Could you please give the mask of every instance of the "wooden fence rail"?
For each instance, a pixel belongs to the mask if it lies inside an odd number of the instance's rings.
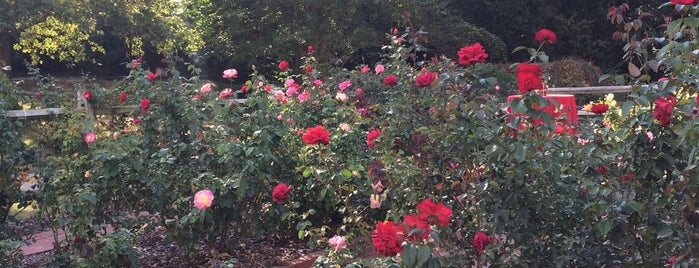
[[[596,86],[594,87],[556,87],[547,89],[549,94],[597,94],[620,93],[627,93],[632,91],[632,86]],[[76,110],[85,112],[92,118],[96,115],[128,114],[135,110],[137,106],[133,105],[106,107],[92,107],[87,100],[83,98],[82,92],[78,92],[76,101],[77,105]],[[45,109],[22,110],[9,110],[4,112],[5,117],[19,119],[37,119],[44,118],[63,113],[64,108],[43,108]],[[241,103],[246,99],[235,99],[230,101]],[[588,112],[578,111],[579,115],[591,115]]]

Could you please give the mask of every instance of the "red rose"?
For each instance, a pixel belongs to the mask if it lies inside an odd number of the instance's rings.
[[[460,49],[457,53],[459,58],[458,63],[464,66],[468,66],[474,63],[484,63],[488,55],[480,43],[476,43],[470,46],[465,46]]]
[[[608,170],[607,169],[605,166],[602,165],[598,167],[597,170],[599,173],[603,175],[607,173]]]
[[[159,77],[159,75],[155,73],[152,73],[152,72],[148,74],[147,79],[150,81],[152,81]]]
[[[605,113],[608,109],[609,108],[607,104],[593,104],[591,108],[591,112],[595,113],[596,114],[601,114]]]
[[[394,223],[390,221],[386,221],[382,222],[377,222],[376,230],[371,233],[372,239],[374,246],[375,252],[383,256],[390,257],[402,252],[402,236],[403,234],[401,230],[398,226],[394,226]]]
[[[389,86],[393,86],[397,85],[397,77],[394,75],[388,75],[390,76],[385,77],[383,81],[383,84]],[[699,99],[698,102],[699,104]]]
[[[279,204],[283,204],[289,197],[289,192],[294,188],[291,186],[283,183],[279,183],[273,188],[272,195],[273,201]]]
[[[119,98],[120,102],[125,102],[127,97],[127,96],[126,92],[121,92]]]
[[[429,224],[437,224],[443,227],[447,225],[452,214],[452,210],[447,207],[441,203],[433,203],[430,199],[426,199],[417,205],[418,212],[418,217]]]
[[[142,110],[145,111],[149,106],[151,102],[151,100],[147,98],[146,98],[142,100],[140,104]]]
[[[312,66],[308,65],[305,67],[305,71],[308,73],[311,73],[313,69],[312,70]]]
[[[371,148],[375,147],[374,146],[374,140],[377,139],[381,132],[381,130],[377,128],[368,133],[367,138],[367,145]]]
[[[93,96],[91,92],[92,91],[85,91],[83,94],[83,98],[87,100],[91,100]]]
[[[485,233],[478,231],[475,235],[472,241],[471,242],[473,246],[477,249],[478,254],[481,254],[489,242],[489,237]]]
[[[278,67],[282,72],[286,72],[289,68],[289,63],[286,61],[282,61],[278,64]]]
[[[619,181],[623,182],[627,182],[631,180],[633,178],[633,174],[631,173],[629,173],[623,177],[619,178]]]
[[[307,48],[308,53],[314,52],[313,51],[313,46],[310,46],[310,44]]]
[[[309,145],[316,144],[320,144],[327,145],[329,142],[329,131],[325,130],[324,126],[318,126],[310,128],[309,128],[303,133],[302,138],[305,143],[305,144]]]
[[[557,38],[554,32],[548,29],[541,29],[535,33],[535,40],[540,43],[543,44],[547,42],[547,43],[551,44],[555,44],[557,40]]]
[[[135,125],[139,125],[140,123],[140,119],[138,118],[134,118],[133,120],[133,124]]]
[[[427,71],[427,72],[421,74],[416,78],[416,82],[419,87],[429,86],[430,85],[436,80],[438,74]]]
[[[405,216],[403,221],[405,226],[405,234],[407,234],[407,239],[413,241],[422,240],[420,239],[425,239],[429,236],[430,230],[429,226],[426,222],[419,219],[419,217],[413,214],[409,214]],[[417,228],[422,230],[412,230]]]
[[[663,97],[659,97],[659,98],[655,100],[655,107],[653,111],[653,117],[659,121],[662,126],[667,126],[670,122],[672,118],[672,111],[675,104],[676,100],[674,96],[669,96],[667,99]]]
[[[517,67],[517,72],[518,88],[521,93],[525,93],[534,90],[539,90],[543,88],[541,78],[542,70],[538,65],[534,64],[524,63],[520,63]]]
[[[672,0],[670,1],[673,5],[674,4],[689,5],[694,3],[697,0]]]

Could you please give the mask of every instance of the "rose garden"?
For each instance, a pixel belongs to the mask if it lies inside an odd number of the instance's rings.
[[[271,74],[238,75],[239,65],[220,70],[220,83],[201,79],[198,66],[187,63],[184,72],[171,58],[165,73],[157,74],[143,68],[144,60],[135,56],[123,65],[130,74],[108,86],[89,82],[72,85],[65,95],[25,96],[17,84],[0,75],[0,112],[41,107],[69,107],[36,121],[0,116],[0,179],[6,199],[16,201],[18,210],[32,208],[56,235],[50,265],[57,267],[139,267],[136,239],[145,233],[160,229],[179,246],[182,255],[205,251],[209,257],[201,267],[264,267],[272,264],[240,259],[234,249],[244,238],[261,237],[296,240],[318,252],[314,267],[693,267],[699,263],[699,85],[698,2],[674,0],[657,7],[680,14],[665,25],[662,33],[626,47],[631,56],[646,52],[643,65],[628,63],[628,74],[600,78],[631,86],[629,94],[574,95],[591,101],[567,109],[548,88],[556,86],[545,68],[550,62],[546,51],[559,41],[556,33],[544,27],[528,36],[534,46],[520,46],[511,53],[525,54],[527,60],[504,67],[488,63],[489,47],[472,42],[449,54],[424,57],[417,49],[422,31],[394,28],[381,41],[382,58],[378,62],[322,73],[312,44],[307,46],[298,67],[285,60],[274,62]],[[31,239],[5,232],[0,243],[0,263],[20,267],[19,247]],[[29,168],[39,180],[33,191],[20,191],[17,172]],[[76,93],[92,109],[126,109],[122,112],[96,114],[74,109]],[[36,73],[38,88],[51,88],[51,78]],[[660,74],[657,79],[640,72],[649,68]]]

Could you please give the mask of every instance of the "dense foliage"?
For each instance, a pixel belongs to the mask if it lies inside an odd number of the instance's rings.
[[[546,84],[550,50],[562,44],[556,32],[542,28],[527,35],[534,46],[523,45],[513,50],[528,56],[516,65],[516,79],[488,62],[492,53],[488,45],[465,40],[447,56],[423,57],[421,49],[426,33],[416,27],[389,29],[376,63],[323,72],[317,45],[306,42],[298,62],[283,57],[274,60],[265,74],[252,67],[249,77],[228,66],[217,71],[224,82],[214,84],[200,80],[198,63],[185,64],[189,73],[179,73],[177,55],[164,54],[168,69],[159,75],[148,71],[142,58],[133,57],[126,65],[129,75],[108,88],[87,83],[71,88],[97,110],[122,105],[130,112],[96,116],[68,109],[62,114],[29,123],[22,138],[16,121],[2,120],[2,160],[13,166],[23,164],[13,152],[25,150],[22,139],[30,137],[43,163],[34,167],[42,179],[37,197],[42,213],[54,229],[65,228],[67,239],[57,244],[55,263],[83,267],[138,266],[135,237],[151,228],[165,229],[169,237],[189,251],[204,250],[214,255],[207,265],[224,267],[235,262],[231,250],[241,237],[278,236],[291,232],[312,246],[326,248],[316,266],[376,267],[555,266],[694,266],[699,261],[697,145],[699,141],[698,100],[696,86],[697,1],[689,0],[689,5],[665,3],[657,11],[674,15],[661,35],[642,40],[658,50],[641,50],[628,35],[629,74],[617,78],[635,85],[632,93],[624,101],[611,95],[589,109],[600,115],[575,122],[539,107],[557,105],[541,95]],[[5,79],[1,109],[16,108],[17,87]],[[74,102],[57,94],[31,99],[34,106]],[[369,260],[360,258],[365,247],[371,247],[377,256]],[[146,211],[157,220],[143,229]],[[5,194],[18,192],[6,179]],[[663,79],[653,80],[649,70],[662,74]],[[508,102],[516,87],[521,96]],[[243,102],[234,98],[238,92],[248,97]],[[402,15],[406,22],[413,22],[413,15]],[[12,167],[1,173],[11,179]],[[6,253],[13,247],[0,244]]]

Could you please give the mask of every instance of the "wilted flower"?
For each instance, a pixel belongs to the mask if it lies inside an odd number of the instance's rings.
[[[378,194],[371,194],[370,197],[370,208],[375,209],[380,207],[381,205],[380,195]]]

